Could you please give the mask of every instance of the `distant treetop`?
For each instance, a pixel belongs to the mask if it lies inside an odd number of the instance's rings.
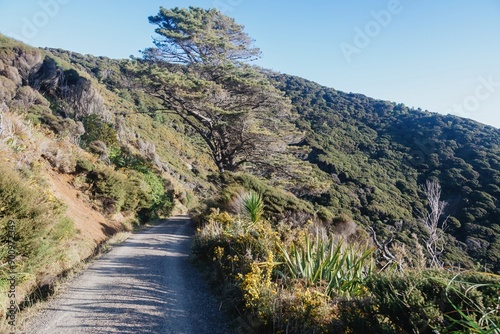
[[[171,9],[160,7],[160,12],[155,16],[149,16],[149,22],[158,26],[154,31],[158,34],[153,41],[156,47],[147,49],[143,52],[146,59],[162,60],[173,63],[187,64],[220,65],[228,62],[245,62],[254,60],[260,57],[261,53],[259,49],[253,46],[254,41],[243,31],[244,27],[236,23],[234,19],[226,16],[216,9],[206,9],[191,7],[187,9],[178,7]]]

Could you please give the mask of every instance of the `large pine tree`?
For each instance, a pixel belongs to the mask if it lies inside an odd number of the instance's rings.
[[[273,86],[262,72],[247,63],[260,56],[260,49],[253,47],[253,40],[244,32],[244,28],[233,20],[214,9],[203,9],[190,7],[189,9],[169,9],[161,8],[158,15],[149,17],[150,23],[156,25],[155,47],[144,50],[142,60],[144,85],[150,94],[161,100],[165,108],[175,113],[201,136],[210,150],[215,163],[220,171],[235,171],[246,163],[269,168],[270,156],[286,151],[287,143],[291,141],[295,130],[290,127],[290,123],[281,121],[283,117],[289,117],[291,106],[289,101]]]

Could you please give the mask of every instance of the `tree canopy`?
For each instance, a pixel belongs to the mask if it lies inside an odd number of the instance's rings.
[[[227,170],[233,171],[248,163],[259,165],[268,164],[269,159],[263,159],[274,154],[286,151],[287,142],[293,141],[293,137],[297,134],[290,122],[281,122],[282,118],[290,115],[291,103],[270,82],[263,72],[245,62],[260,56],[260,51],[252,46],[253,42],[243,30],[243,26],[239,25],[232,19],[213,9],[208,10],[191,7],[187,9],[175,8],[171,10],[161,8],[159,14],[149,18],[150,22],[158,26],[155,31],[160,36],[155,39],[156,48],[144,49],[144,63],[147,64],[142,73],[143,85],[150,94],[161,100],[165,108],[174,112],[201,136],[211,151],[215,163],[221,172]]]
[[[158,15],[149,17],[149,23],[159,26],[154,30],[158,35],[154,40],[155,48],[146,49],[144,53],[146,58],[150,58],[154,60],[162,59],[168,62],[186,64],[220,65],[229,62],[237,62],[253,60],[260,57],[260,50],[252,45],[254,41],[243,31],[244,27],[236,23],[234,19],[226,16],[216,9],[205,9],[189,7],[189,9],[181,8],[168,9],[161,7]]]

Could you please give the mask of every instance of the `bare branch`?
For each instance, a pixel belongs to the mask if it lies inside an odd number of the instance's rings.
[[[430,257],[430,263],[431,267],[442,268],[444,263],[440,259],[444,251],[444,231],[446,227],[446,222],[448,218],[445,218],[440,224],[440,221],[447,203],[440,200],[441,194],[441,187],[439,183],[435,181],[430,181],[428,180],[422,188],[426,197],[428,209],[425,212],[421,213],[421,221],[424,228],[429,234],[428,238],[425,241],[425,245]]]

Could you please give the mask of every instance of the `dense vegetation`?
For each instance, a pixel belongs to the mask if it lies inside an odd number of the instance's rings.
[[[43,185],[46,166],[69,177],[74,188],[108,219],[121,214],[140,222],[168,215],[175,208],[191,208],[198,218],[199,228],[193,250],[196,260],[208,268],[209,278],[224,298],[227,309],[240,311],[239,325],[248,331],[302,333],[309,332],[356,332],[407,333],[498,332],[498,299],[500,263],[500,130],[458,117],[440,115],[321,86],[307,80],[254,67],[247,62],[260,54],[240,25],[214,9],[163,9],[150,19],[160,37],[154,48],[145,49],[143,59],[117,60],[54,49],[35,49],[0,35],[0,239],[6,242],[9,220],[16,220],[23,232],[19,240],[18,267],[31,278],[27,290],[40,283],[49,270],[55,275],[71,265],[61,253],[77,237],[70,217],[66,217],[64,206],[39,186],[27,191],[34,184]],[[430,231],[424,220],[434,212],[424,184],[442,185],[435,203],[444,210],[435,215],[435,229]],[[0,288],[7,288],[7,272],[2,271]],[[7,263],[6,247],[0,251],[0,263]]]
[[[250,192],[233,201],[240,202],[240,211],[232,215],[214,209],[197,233],[193,250],[196,258],[208,268],[207,277],[224,299],[224,305],[230,312],[239,311],[235,316],[238,326],[247,332],[272,333],[498,333],[500,317],[498,306],[499,276],[484,273],[429,269],[423,252],[416,249],[419,259],[401,271],[395,266],[379,269],[374,262],[373,248],[367,245],[366,240],[348,241],[343,235],[330,233],[323,225],[309,221],[303,228],[292,227],[287,224],[274,225],[264,220],[254,220],[252,213],[263,206],[255,205],[254,193]],[[401,261],[406,261],[412,254],[402,252]]]
[[[401,230],[398,239],[419,232],[418,219],[423,206],[421,186],[429,179],[440,181],[443,189],[442,199],[448,203],[444,213],[448,218],[448,233],[457,240],[450,239],[451,244],[447,254],[449,264],[459,265],[470,262],[470,258],[481,267],[498,272],[500,268],[499,209],[500,153],[500,130],[458,117],[449,115],[445,116],[408,108],[403,105],[372,99],[359,94],[348,94],[324,87],[300,78],[281,75],[274,77],[280,88],[291,98],[297,113],[301,115],[297,123],[308,134],[303,143],[313,149],[306,159],[331,176],[337,183],[320,196],[306,197],[311,201],[328,207],[333,211],[350,211],[356,221],[375,226],[380,229],[389,227]],[[460,250],[467,251],[469,258]]]

